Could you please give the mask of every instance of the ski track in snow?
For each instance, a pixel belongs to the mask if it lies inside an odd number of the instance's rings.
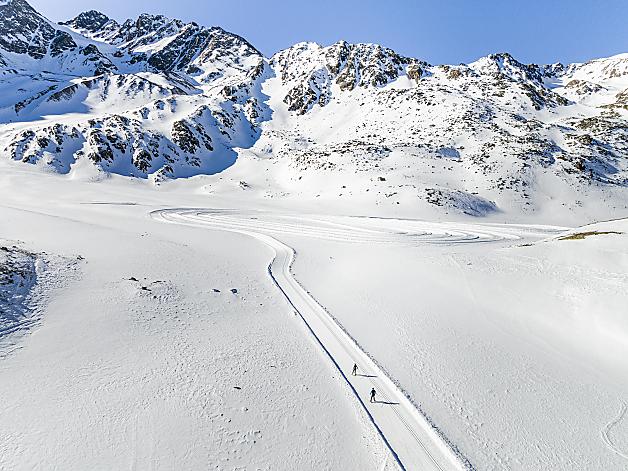
[[[248,211],[216,209],[170,209],[153,212],[162,219],[180,222],[193,223],[225,230],[261,232],[269,234],[303,236],[339,242],[356,243],[392,244],[406,246],[418,246],[424,244],[456,244],[516,240],[526,237],[549,237],[568,228],[549,226],[531,225],[448,223],[414,220],[352,217],[351,224],[329,220],[321,217],[311,216],[282,215],[257,211]]]
[[[610,450],[623,458],[628,460],[628,452],[621,450],[617,445],[611,438],[610,434],[613,428],[621,422],[624,418],[628,409],[628,405],[624,402],[622,402],[619,414],[604,427],[601,432],[601,438],[604,443]]]
[[[273,249],[275,255],[268,268],[269,274],[343,377],[402,469],[440,470],[472,468],[471,464],[457,450],[434,424],[416,408],[405,394],[335,321],[333,317],[296,281],[290,272],[296,251],[274,236],[296,235],[350,243],[396,244],[410,246],[425,244],[457,244],[516,240],[527,236],[548,237],[565,228],[547,226],[447,223],[431,223],[413,220],[361,218],[351,218],[350,224],[326,220],[322,218],[284,215],[252,211],[197,209],[166,209],[152,212],[151,217],[165,222],[235,232],[253,237]],[[364,400],[372,387],[376,389],[378,402],[371,404]],[[348,373],[353,363],[358,365],[360,374],[354,377]]]

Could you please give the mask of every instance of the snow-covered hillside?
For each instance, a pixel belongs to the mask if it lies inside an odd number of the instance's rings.
[[[31,331],[40,321],[45,304],[56,289],[72,280],[80,268],[81,255],[75,258],[57,256],[53,254],[37,253],[30,252],[14,242],[0,239],[0,359],[19,346],[23,335]]]
[[[147,14],[120,23],[94,10],[58,25],[41,16],[25,0],[10,0],[0,5],[0,151],[9,158],[63,173],[89,174],[94,179],[109,173],[145,178],[153,182],[205,174],[220,174],[221,183],[213,191],[251,190],[256,197],[306,200],[381,208],[406,214],[457,213],[478,216],[505,213],[534,216],[547,210],[566,212],[584,220],[626,209],[628,177],[628,56],[622,55],[581,64],[525,65],[506,53],[490,55],[468,65],[431,65],[419,59],[406,57],[380,45],[339,43],[326,47],[304,42],[266,58],[243,38],[220,29]]]
[[[152,191],[136,180],[115,175],[100,184],[32,170],[5,160],[0,163],[0,226],[10,252],[0,251],[0,270],[26,273],[24,290],[17,292],[21,277],[0,282],[0,310],[13,309],[2,321],[33,334],[22,336],[0,332],[0,468],[13,470],[110,468],[199,469],[345,469],[350,470],[479,469],[624,469],[628,453],[628,424],[626,420],[628,328],[623,308],[628,301],[628,222],[624,219],[572,229],[539,225],[337,216],[333,207],[290,211],[269,206],[263,198],[254,209],[243,197],[249,189],[208,197],[181,181]],[[52,292],[45,275],[33,280],[33,260],[43,254],[57,254],[81,271]],[[23,310],[20,295],[43,292],[37,311]],[[370,388],[377,388],[377,402],[368,402]],[[350,375],[354,361],[360,374]]]

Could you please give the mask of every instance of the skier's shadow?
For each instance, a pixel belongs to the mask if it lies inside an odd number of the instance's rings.
[[[378,377],[376,375],[360,374],[356,374],[355,376],[363,377],[368,378],[374,378]]]
[[[398,402],[394,402],[384,401],[376,400],[372,402],[376,404],[391,405],[399,405],[399,403]]]

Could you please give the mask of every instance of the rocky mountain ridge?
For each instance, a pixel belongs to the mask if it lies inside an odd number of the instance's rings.
[[[376,44],[352,44],[342,41],[326,47],[302,42],[266,58],[240,35],[147,13],[120,23],[97,11],[88,11],[58,25],[43,17],[24,0],[0,1],[0,90],[12,92],[0,94],[0,151],[8,158],[65,173],[84,171],[114,173],[159,181],[202,174],[242,175],[229,167],[245,168],[253,174],[239,188],[256,189],[260,197],[334,195],[351,180],[353,190],[340,192],[344,197],[365,198],[374,205],[425,205],[479,216],[509,208],[532,212],[571,188],[615,201],[616,195],[624,196],[628,181],[628,54],[579,64],[528,65],[505,53],[490,55],[467,65],[432,65]],[[578,201],[562,202],[577,210]],[[268,161],[282,171],[269,170]]]

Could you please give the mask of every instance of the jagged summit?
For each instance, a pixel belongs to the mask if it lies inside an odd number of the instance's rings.
[[[102,54],[98,47],[80,36],[74,35],[45,18],[34,9],[25,0],[12,0],[0,5],[0,64],[15,69],[36,70],[42,68],[81,74],[102,73],[116,68],[110,60]]]
[[[88,11],[80,14],[71,20],[58,23],[61,25],[65,25],[77,30],[94,33],[101,30],[107,23],[115,21],[98,11],[94,10]]]
[[[185,49],[195,49],[200,50],[209,43],[224,40],[227,36],[233,42],[244,48],[242,54],[260,54],[253,46],[241,37],[227,32],[219,27],[208,27],[200,26],[195,22],[186,23],[178,19],[172,19],[164,16],[145,13],[141,14],[135,19],[127,19],[121,24],[94,10],[82,13],[73,19],[63,23],[78,32],[94,39],[108,43],[131,52],[150,52],[164,49],[169,42],[177,41],[179,46],[185,46]]]
[[[35,59],[42,59],[47,53],[57,54],[76,45],[70,36],[63,32],[56,29],[52,23],[47,20],[36,11],[24,0],[10,0],[0,5],[0,48],[7,53],[20,54],[26,54]]]
[[[107,43],[117,48],[119,56],[131,55],[126,61],[127,65],[146,64],[146,67],[162,71],[183,71],[193,74],[202,73],[203,65],[216,60],[218,56],[230,55],[232,63],[239,63],[243,58],[262,55],[259,51],[243,38],[218,27],[203,27],[194,22],[186,23],[178,19],[172,19],[162,15],[142,14],[135,19],[127,19],[121,24],[96,11],[90,11],[81,14],[69,21],[62,23],[76,32],[97,41]]]

